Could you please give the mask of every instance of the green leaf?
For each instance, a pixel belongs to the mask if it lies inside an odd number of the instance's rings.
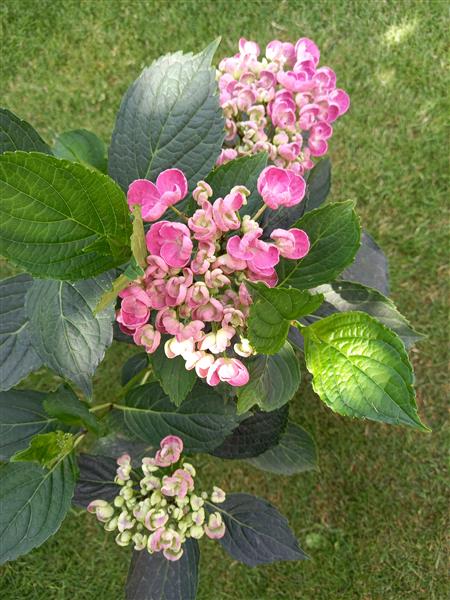
[[[205,505],[208,513],[219,511],[225,523],[225,535],[218,540],[221,545],[234,559],[252,567],[277,561],[298,560],[308,558],[301,549],[285,518],[279,513],[277,509],[265,500],[248,494],[240,493],[227,494],[226,500],[222,503],[215,505],[207,501]]]
[[[44,469],[35,463],[10,463],[0,467],[0,505],[2,509],[0,513],[0,564],[12,560],[39,546],[58,530],[70,506],[75,484],[74,472],[72,459],[68,457],[49,470]]]
[[[43,408],[43,401],[47,394],[28,390],[11,390],[0,393],[0,460],[7,460],[15,453],[27,447],[32,437],[37,434],[41,434],[53,430],[56,426],[56,420],[48,417]]]
[[[100,425],[94,414],[90,412],[87,404],[79,400],[72,390],[67,385],[61,385],[58,390],[48,395],[44,401],[44,408],[48,415],[57,419],[65,424],[83,427],[93,432],[98,435],[100,429]]]
[[[351,200],[345,202],[328,204],[305,214],[300,220],[295,223],[294,227],[305,230],[309,237],[311,245],[309,253],[302,259],[297,261],[282,259],[279,265],[279,286],[289,285],[298,289],[308,289],[333,280],[352,262],[359,247],[360,241],[360,228],[357,215],[354,210],[354,204]]]
[[[147,263],[146,259],[148,254],[146,243],[144,227],[141,211],[141,206],[137,205],[133,209],[133,231],[131,237],[131,248],[134,259],[139,266],[144,269],[147,267]]]
[[[356,312],[334,314],[302,329],[305,342],[305,354],[307,368],[313,376],[313,388],[322,400],[334,411],[343,415],[368,419],[393,424],[404,424],[426,431],[427,427],[421,423],[417,410],[413,385],[413,370],[403,343],[397,335],[375,319],[364,313]]]
[[[143,178],[155,181],[158,174],[168,168],[178,168],[184,172],[188,180],[190,190],[209,173],[219,155],[224,137],[224,120],[218,97],[214,69],[210,66],[213,55],[218,45],[217,40],[198,55],[178,53],[165,55],[143,70],[140,76],[127,91],[122,101],[112,138],[109,155],[109,173],[125,191],[133,180]]]
[[[301,427],[289,421],[286,429],[277,445],[272,447],[265,452],[253,458],[247,459],[248,463],[262,470],[282,475],[292,475],[317,468],[317,453],[315,443],[311,435]]]
[[[132,379],[144,371],[144,369],[147,369],[149,364],[149,355],[145,352],[140,352],[132,356],[126,361],[122,368],[121,375],[121,385],[124,386],[128,384]]]
[[[264,152],[261,152],[254,155],[235,159],[217,167],[207,176],[206,181],[211,187],[214,193],[212,199],[226,196],[234,186],[241,185],[246,187],[251,193],[247,199],[247,203],[241,210],[241,214],[248,214],[252,215],[262,205],[262,201],[257,190],[257,180],[260,174],[267,164],[268,155]]]
[[[0,281],[0,390],[7,390],[14,386],[30,373],[41,366],[42,362],[32,346],[28,316],[25,309],[25,301],[26,295],[33,282],[32,278],[26,274],[22,274]]]
[[[154,446],[158,446],[161,439],[170,434],[177,435],[182,438],[186,452],[206,452],[220,445],[226,436],[230,434],[239,422],[233,403],[225,403],[222,397],[206,385],[197,385],[186,400],[177,408],[164,393],[158,383],[153,382],[133,389],[126,397],[124,410],[125,424],[132,432],[144,441]]]
[[[107,170],[107,150],[104,142],[93,133],[85,129],[78,129],[65,132],[59,134],[55,141],[53,151],[54,155],[59,158],[84,164],[95,168],[105,174]]]
[[[304,200],[304,213],[320,207],[328,196],[331,188],[331,162],[329,158],[319,160],[310,172],[307,181],[307,187],[306,196]]]
[[[9,151],[23,151],[30,152],[34,151],[52,155],[50,148],[29,123],[20,119],[14,114],[7,109],[1,108],[0,111],[0,154]]]
[[[197,377],[195,370],[186,370],[184,359],[180,356],[173,359],[168,359],[164,351],[164,338],[162,342],[154,353],[148,356],[152,366],[154,374],[160,383],[162,388],[174,404],[178,406],[183,402],[196,383]]]
[[[277,354],[271,355],[258,355],[247,363],[250,376],[250,382],[237,390],[238,402],[237,408],[240,415],[255,405],[260,406],[263,411],[272,411],[286,404],[295,394],[300,384],[300,368],[296,357],[291,345],[287,341]]]
[[[292,288],[270,288],[262,283],[255,283],[245,282],[254,300],[250,308],[250,313],[248,321],[248,338],[256,351],[266,354],[274,354],[282,348],[288,334],[291,321],[299,318],[315,311],[324,300],[321,294],[313,295],[306,291]]]
[[[367,231],[363,230],[361,237],[361,245],[352,264],[343,271],[340,277],[345,280],[354,281],[375,289],[386,296],[389,295],[389,270],[387,258],[382,250]]]
[[[221,458],[234,459],[241,459],[254,457],[259,455],[278,443],[287,425],[289,408],[286,404],[279,409],[268,412],[258,411],[243,420],[230,436],[225,439],[223,443],[210,453]]]
[[[316,291],[323,294],[326,302],[331,308],[331,312],[337,311],[342,312],[358,311],[365,312],[374,317],[396,333],[402,340],[407,348],[411,347],[419,340],[424,337],[412,328],[406,318],[402,316],[392,301],[376,290],[358,283],[350,281],[339,281],[317,287]]]
[[[18,452],[11,457],[11,462],[35,462],[46,468],[50,469],[67,456],[73,450],[74,435],[60,431],[55,431],[47,433],[35,435],[30,441],[29,447]]]
[[[114,318],[113,306],[95,317],[92,312],[104,290],[110,285],[111,279],[110,274],[106,273],[96,278],[78,282],[73,284],[66,282],[47,280],[35,280],[28,294],[26,306],[30,321],[30,329],[34,348],[43,362],[59,375],[72,381],[82,389],[85,394],[90,395],[92,390],[91,377],[104,356],[106,348],[112,343],[112,322]]]
[[[94,276],[126,262],[130,255],[129,239],[131,234],[131,225],[128,209],[123,192],[111,179],[80,164],[57,159],[44,154],[16,152],[0,154],[0,192],[1,198],[0,241],[0,252],[14,263],[38,277],[68,280],[75,280]]]

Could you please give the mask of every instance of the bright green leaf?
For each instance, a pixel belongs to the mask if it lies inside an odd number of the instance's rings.
[[[18,152],[0,154],[0,189],[1,201],[0,238],[0,252],[16,264],[38,277],[68,280],[76,280],[94,276],[126,262],[130,255],[131,220],[123,192],[109,177],[80,164],[57,159],[44,154]]]
[[[319,307],[324,297],[320,294],[313,295],[306,291],[292,288],[270,288],[262,283],[253,283],[247,282],[246,285],[249,289],[254,301],[250,308],[250,315],[248,321],[248,337],[253,347],[259,352],[266,354],[274,354],[282,348],[288,334],[291,321],[311,313]]]
[[[288,285],[298,289],[308,289],[328,282],[336,278],[353,260],[358,250],[360,243],[360,226],[352,201],[328,204],[320,208],[310,211],[294,224],[294,227],[305,230],[309,237],[311,245],[309,253],[302,259],[296,261],[285,259],[281,260],[278,268],[279,274],[279,287]]]
[[[262,410],[269,411],[275,410],[291,400],[298,389],[301,375],[298,361],[290,344],[287,341],[277,354],[271,355],[258,355],[247,363],[250,376],[249,383],[237,389],[238,398],[237,413],[242,414],[255,405],[260,406]]]
[[[74,435],[60,431],[55,431],[47,433],[35,435],[30,441],[29,447],[14,454],[11,458],[11,462],[35,462],[46,468],[50,469],[67,456],[73,450]]]
[[[78,129],[64,132],[58,135],[55,141],[53,151],[54,155],[59,158],[81,163],[91,166],[104,173],[107,171],[107,150],[104,142],[93,133],[85,129]]]
[[[307,368],[313,376],[313,388],[322,400],[334,411],[343,415],[368,419],[393,424],[403,424],[427,431],[427,427],[421,423],[417,410],[413,385],[413,370],[403,343],[397,335],[371,316],[360,312],[334,314],[302,329],[305,342],[305,354]]]
[[[44,401],[43,405],[45,410],[48,415],[57,419],[63,423],[76,426],[83,427],[97,434],[99,433],[99,423],[94,414],[89,411],[88,405],[80,400],[68,386],[62,385],[58,390],[48,395]]]
[[[378,291],[374,289],[355,282],[339,280],[319,287],[314,290],[323,294],[325,301],[330,308],[330,313],[336,311],[343,312],[358,311],[365,312],[374,317],[391,329],[401,338],[407,348],[413,346],[415,342],[422,339],[422,335],[414,330],[409,323],[406,318],[401,315],[392,301]]]

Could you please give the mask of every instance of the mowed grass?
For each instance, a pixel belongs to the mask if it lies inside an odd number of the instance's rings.
[[[246,491],[270,499],[286,516],[312,560],[299,563],[284,563],[250,569],[231,560],[215,543],[203,541],[199,600],[262,600],[409,599],[444,600],[449,592],[446,570],[445,534],[448,497],[444,456],[448,439],[445,423],[448,392],[447,376],[446,263],[448,259],[448,216],[445,193],[448,145],[443,123],[448,112],[445,55],[447,10],[445,2],[324,1],[308,2],[226,0],[181,2],[5,0],[0,7],[2,19],[1,103],[32,123],[49,142],[62,130],[87,127],[109,141],[121,96],[140,70],[161,54],[174,50],[196,51],[221,34],[220,57],[234,53],[241,34],[263,45],[273,38],[293,40],[305,35],[315,40],[322,50],[322,64],[328,64],[338,73],[338,83],[351,94],[352,110],[337,124],[330,151],[334,169],[332,199],[356,198],[362,221],[388,254],[391,266],[392,296],[400,309],[427,337],[412,353],[417,379],[417,393],[421,416],[434,429],[432,434],[340,418],[329,411],[308,389],[308,376],[290,410],[296,420],[315,435],[320,453],[320,471],[286,479],[258,472],[241,462],[225,462],[199,455],[203,480],[230,491]],[[120,600],[130,555],[99,529],[90,515],[72,513],[57,534],[42,547],[2,569],[0,596],[5,600]],[[119,368],[129,349],[113,345],[96,376],[96,402],[111,400],[119,388]],[[32,383],[46,387],[56,384],[49,374],[33,375]]]

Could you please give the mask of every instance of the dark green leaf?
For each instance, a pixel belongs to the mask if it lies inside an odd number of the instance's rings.
[[[123,387],[132,379],[141,372],[148,367],[149,363],[148,358],[148,354],[145,352],[139,352],[139,353],[129,358],[126,362],[122,368],[121,377],[121,383]]]
[[[376,290],[355,282],[339,280],[319,287],[315,291],[322,293],[328,305],[332,307],[328,314],[336,311],[343,312],[358,311],[365,312],[374,317],[396,333],[402,340],[408,349],[424,336],[414,330],[408,322],[397,309],[394,303],[389,299]]]
[[[97,434],[99,433],[100,425],[94,414],[90,412],[87,404],[79,400],[72,390],[67,385],[61,385],[58,390],[48,395],[44,401],[44,408],[48,415],[57,419],[65,424],[83,427]]]
[[[309,237],[311,245],[310,251],[304,258],[297,261],[282,259],[279,266],[279,286],[289,285],[298,289],[308,289],[335,279],[353,260],[359,247],[360,241],[360,228],[357,216],[353,208],[355,204],[351,201],[328,204],[305,214],[294,226],[300,229],[305,230]]]
[[[238,410],[239,414],[249,410],[252,406],[257,405],[265,411],[272,411],[286,404],[295,394],[300,384],[300,370],[297,359],[291,345],[287,341],[277,354],[271,355],[258,355],[247,364],[250,375],[250,380],[248,384],[238,389]]]
[[[277,445],[286,427],[288,416],[288,407],[285,405],[279,409],[269,412],[258,411],[247,419],[243,420],[230,436],[228,436],[220,446],[211,452],[214,456],[230,459],[239,459],[255,457],[265,452],[270,448]]]
[[[214,193],[212,199],[221,198],[225,197],[231,190],[234,186],[241,185],[246,187],[251,193],[247,200],[247,204],[242,208],[241,213],[246,214],[253,215],[263,203],[257,191],[257,180],[261,172],[267,166],[267,154],[263,152],[247,157],[241,157],[217,167],[207,176],[206,181],[211,187]]]
[[[75,280],[94,276],[126,262],[130,255],[129,239],[131,234],[131,222],[123,192],[111,179],[80,164],[57,159],[45,154],[17,152],[0,155],[0,187],[2,216],[0,220],[0,252],[13,262],[38,277]]]
[[[180,168],[188,179],[190,190],[209,173],[219,155],[224,137],[224,119],[219,104],[216,86],[214,69],[209,65],[218,43],[214,42],[200,54],[195,55],[178,52],[161,57],[149,67],[144,69],[140,76],[128,90],[122,101],[112,138],[109,155],[109,173],[125,191],[133,180],[143,178],[155,181],[158,174],[168,168]]]
[[[319,307],[323,300],[322,294],[313,295],[304,290],[281,288],[270,288],[262,283],[253,283],[247,282],[246,285],[250,292],[254,301],[250,308],[250,313],[248,321],[248,337],[252,345],[259,353],[274,354],[282,348],[286,340],[289,330],[291,321],[313,312]]]
[[[317,468],[317,456],[316,447],[312,436],[301,427],[291,422],[289,422],[277,445],[272,447],[262,454],[246,460],[252,465],[260,469],[282,475],[292,475]]]
[[[251,567],[278,561],[299,560],[307,558],[306,554],[300,548],[297,541],[288,525],[286,518],[279,513],[277,509],[265,500],[245,493],[228,494],[225,502],[217,505],[206,502],[208,512],[220,512],[225,523],[227,533],[218,541],[233,558]]]
[[[7,562],[29,552],[39,546],[58,530],[70,506],[75,484],[73,464],[71,457],[67,457],[50,470],[45,469],[34,463],[10,463],[0,467],[0,537],[2,541],[0,545],[0,563]]]
[[[0,281],[0,390],[7,390],[18,383],[31,372],[39,368],[42,362],[33,348],[31,342],[29,323],[25,308],[25,297],[33,282],[32,278],[26,274],[22,274]]]
[[[48,469],[52,468],[67,456],[73,449],[74,436],[70,433],[65,433],[61,431],[54,431],[35,435],[30,441],[29,447],[18,452],[11,457],[11,462],[35,462]]]
[[[178,407],[171,403],[158,384],[153,382],[134,389],[126,396],[125,424],[133,433],[143,440],[154,446],[158,446],[161,439],[170,434],[177,435],[183,440],[186,451],[191,452],[206,452],[220,445],[227,435],[231,433],[239,421],[232,402],[225,403],[221,396],[206,385],[197,385],[185,401]]]
[[[195,600],[197,594],[198,580],[198,570],[200,554],[198,542],[191,538],[183,544],[183,554],[178,561],[168,561],[161,552],[150,555],[147,551],[134,551],[132,557],[126,585],[126,600]]]
[[[96,499],[102,499],[110,502],[119,494],[120,488],[114,481],[117,467],[116,460],[103,456],[95,456],[87,454],[81,454],[77,456],[77,464],[79,472],[72,502],[78,506],[86,508],[89,503]]]
[[[52,155],[51,149],[49,147],[29,123],[20,119],[10,111],[2,108],[0,111],[0,153],[11,151],[23,151],[30,152],[34,151]]]
[[[78,129],[65,132],[59,134],[55,141],[53,151],[54,155],[59,158],[85,164],[93,167],[104,173],[107,171],[107,150],[104,142],[93,133],[85,129]]]
[[[352,264],[344,270],[341,276],[343,279],[358,282],[376,289],[384,295],[389,295],[389,276],[388,261],[384,253],[371,236],[363,229],[361,239],[361,245]]]
[[[95,317],[92,312],[100,296],[111,283],[111,276],[106,273],[96,278],[72,284],[67,282],[47,280],[35,280],[27,298],[27,310],[30,320],[30,327],[33,345],[43,362],[58,374],[76,383],[89,396],[92,390],[91,377],[104,356],[106,348],[112,343],[112,323],[114,316],[113,306]]]
[[[320,207],[328,196],[331,186],[331,162],[329,158],[325,158],[318,162],[309,173],[307,181],[307,190],[304,202],[304,212],[306,212]]]
[[[153,367],[153,371],[161,386],[164,391],[175,405],[179,406],[190,392],[198,379],[195,370],[187,370],[185,367],[185,360],[180,356],[172,359],[168,359],[164,351],[164,339],[157,350],[149,356],[150,361]]]
[[[305,342],[306,366],[313,376],[313,388],[322,400],[333,410],[343,415],[368,419],[393,424],[403,424],[427,431],[427,427],[421,423],[417,410],[413,385],[413,370],[403,343],[397,335],[375,319],[364,313],[358,312],[334,314],[302,329]]]
[[[43,401],[47,394],[28,390],[12,390],[0,393],[0,460],[7,460],[14,454],[28,446],[31,438],[35,435],[45,433],[52,430],[56,427],[56,420],[48,417],[43,408]]]

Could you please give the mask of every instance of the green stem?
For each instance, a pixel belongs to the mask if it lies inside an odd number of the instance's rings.
[[[92,412],[96,412],[103,409],[108,408],[108,409],[113,407],[113,404],[110,402],[102,404],[98,405],[97,405],[89,409],[91,413]]]
[[[264,212],[267,206],[264,204],[255,214],[252,218],[252,220],[257,220]]]
[[[188,221],[188,217],[183,212],[173,206],[169,207],[181,218],[187,222]]]

